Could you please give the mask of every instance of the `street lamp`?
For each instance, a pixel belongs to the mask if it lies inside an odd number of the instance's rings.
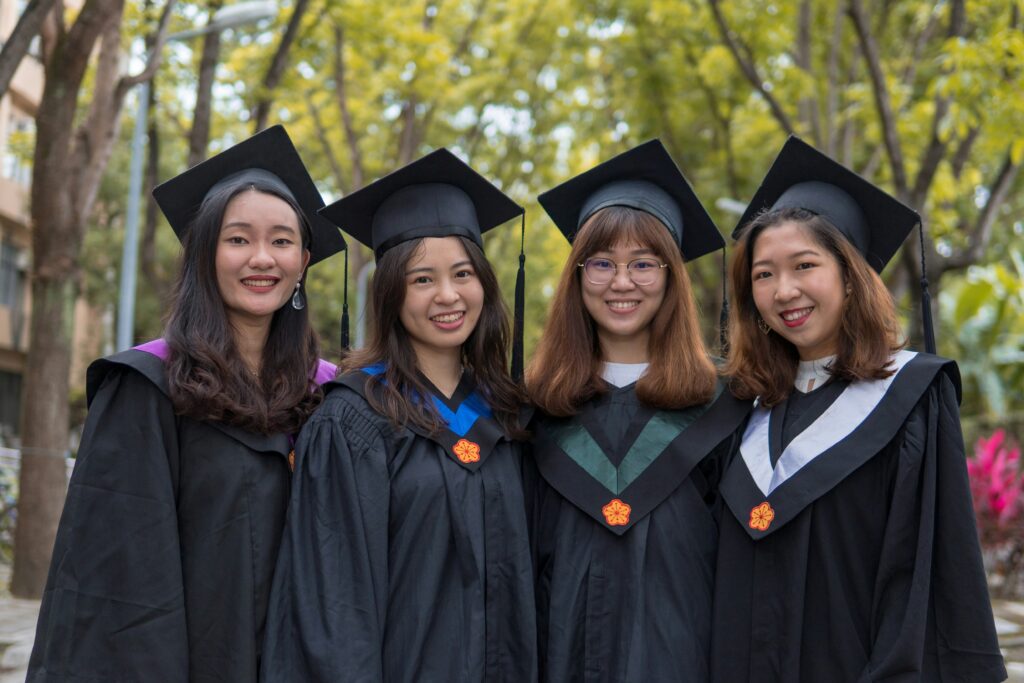
[[[137,275],[139,209],[142,191],[142,172],[148,111],[149,81],[143,81],[137,90],[138,102],[135,123],[133,130],[129,185],[120,283],[116,338],[116,347],[119,352],[131,347]],[[207,25],[166,36],[166,42],[185,40],[262,20],[277,15],[277,4],[271,0],[248,0],[223,7],[214,13]]]

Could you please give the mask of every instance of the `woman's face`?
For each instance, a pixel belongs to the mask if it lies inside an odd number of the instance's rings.
[[[432,354],[458,352],[475,328],[479,320],[484,302],[483,287],[461,240],[457,237],[424,238],[405,268],[405,296],[400,315],[400,321],[410,336],[412,345],[418,357],[422,358],[424,353]]]
[[[285,201],[271,194],[248,190],[240,193],[230,200],[225,210],[217,246],[215,260],[218,288],[230,320],[235,328],[268,325],[274,313],[290,300],[310,258],[309,252],[302,247],[299,219],[292,207]]]
[[[580,274],[583,303],[595,324],[598,337],[603,350],[627,347],[642,355],[646,354],[650,325],[664,300],[667,278],[663,262],[651,248],[635,243],[620,243],[607,250],[599,251],[588,256]],[[639,280],[650,284],[638,284],[633,280]]]
[[[753,299],[761,316],[771,329],[796,347],[801,360],[816,360],[836,353],[846,293],[841,266],[831,252],[818,243],[807,229],[797,222],[788,221],[765,229],[757,237],[753,248],[751,274]]]

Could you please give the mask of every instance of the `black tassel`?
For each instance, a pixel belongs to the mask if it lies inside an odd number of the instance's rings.
[[[931,306],[931,299],[927,274],[925,244],[923,225],[919,223],[920,250],[921,260],[921,277],[920,281],[921,291],[921,301],[924,341],[926,353],[935,354],[937,350]]]
[[[344,278],[343,311],[341,319],[341,349],[343,353],[349,349],[350,337],[348,298],[348,275],[349,255],[347,247],[345,253]]]
[[[521,230],[521,248],[519,258],[519,265],[516,280],[514,302],[513,343],[511,369],[513,380],[522,384],[524,373],[524,325],[525,291],[525,211],[522,215]]]
[[[722,252],[722,301],[719,324],[720,355],[724,358],[728,355],[728,335],[727,330],[729,314],[729,304],[727,292],[726,261],[726,249],[723,245]]]

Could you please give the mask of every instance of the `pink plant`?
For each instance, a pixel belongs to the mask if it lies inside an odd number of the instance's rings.
[[[1011,535],[1010,529],[1019,521],[1021,506],[1024,501],[1024,479],[1020,467],[1020,447],[1007,441],[1004,429],[997,429],[988,439],[980,438],[975,447],[974,456],[967,461],[976,517],[983,544],[990,547],[1005,542]]]

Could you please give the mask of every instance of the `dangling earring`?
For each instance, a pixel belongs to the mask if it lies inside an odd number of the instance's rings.
[[[306,304],[305,297],[301,289],[301,280],[296,282],[295,291],[291,300],[291,306],[296,310],[301,310],[305,308]]]
[[[764,335],[768,335],[771,331],[770,327],[762,317],[759,314],[756,319],[757,325],[760,330]]]

